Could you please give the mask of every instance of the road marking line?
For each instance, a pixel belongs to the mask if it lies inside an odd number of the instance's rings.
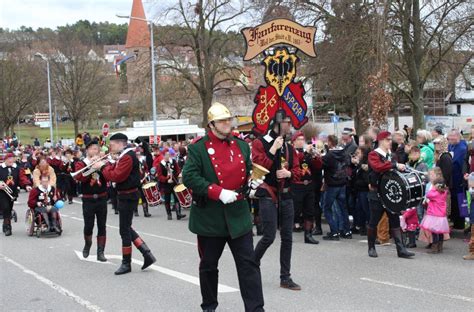
[[[459,295],[444,294],[432,291],[414,287],[405,285],[398,284],[390,282],[384,281],[380,281],[368,278],[362,277],[364,278],[360,278],[360,280],[379,284],[396,287],[414,291],[416,291],[432,295],[440,296],[452,299],[460,300],[474,303],[474,298],[467,297]]]
[[[176,271],[163,267],[154,264],[148,267],[153,270],[190,283],[196,285],[200,287],[199,278],[180,272]],[[235,288],[221,284],[218,284],[218,293],[226,293],[237,292],[240,290]],[[106,263],[113,264],[109,262],[99,262],[92,259],[86,258],[83,257],[81,252],[75,250],[74,252],[80,260],[85,261],[97,263]],[[109,259],[114,259],[121,260],[123,256],[117,255],[104,255]],[[132,263],[142,266],[144,262],[133,258],[132,259]]]
[[[103,262],[96,260],[95,255],[89,255],[89,257],[88,258],[84,258],[82,254],[82,252],[74,250],[74,251],[79,259],[83,261],[96,263],[101,264],[107,264],[114,265],[116,264],[109,261]]]
[[[6,262],[12,264],[21,270],[25,273],[30,275],[59,293],[71,299],[75,302],[87,309],[91,311],[105,311],[97,305],[95,305],[88,301],[75,294],[71,291],[61,286],[41,275],[33,271],[18,263],[12,259],[1,254],[0,253],[0,258]]]

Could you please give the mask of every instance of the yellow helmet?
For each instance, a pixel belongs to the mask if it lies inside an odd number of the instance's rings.
[[[233,117],[227,107],[220,103],[216,102],[209,108],[208,113],[208,121],[209,123],[213,121],[220,120],[228,119]]]

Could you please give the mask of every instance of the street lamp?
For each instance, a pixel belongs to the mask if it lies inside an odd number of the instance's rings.
[[[53,132],[52,111],[51,91],[50,72],[50,65],[49,60],[46,56],[41,53],[37,52],[36,54],[35,52],[35,57],[38,57],[45,61],[47,65],[47,72],[48,92],[48,97],[49,113],[49,117],[50,135],[51,145],[54,146]]]
[[[149,24],[150,28],[150,32],[151,54],[151,63],[152,85],[152,99],[153,121],[153,130],[154,142],[156,145],[157,139],[157,123],[156,100],[155,72],[154,59],[154,46],[153,25],[153,21],[151,20],[131,16],[123,15],[119,15],[115,15],[119,18],[123,18],[132,19],[143,21]]]

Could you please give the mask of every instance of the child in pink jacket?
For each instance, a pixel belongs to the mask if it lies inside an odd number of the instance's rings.
[[[432,187],[426,195],[427,202],[428,204],[427,211],[419,227],[427,234],[431,234],[432,241],[430,253],[434,254],[442,252],[443,247],[444,235],[449,234],[450,230],[447,218],[446,200],[447,196],[447,187],[444,181],[441,170],[438,166],[429,171],[429,177]]]

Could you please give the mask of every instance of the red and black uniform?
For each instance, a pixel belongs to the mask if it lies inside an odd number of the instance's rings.
[[[75,179],[81,183],[82,193],[82,206],[84,222],[84,227],[83,231],[85,243],[83,254],[86,258],[88,256],[90,248],[92,244],[92,238],[95,219],[97,220],[97,252],[98,260],[103,261],[104,257],[103,258],[106,241],[107,202],[108,195],[107,192],[107,182],[102,173],[97,171],[87,176],[83,176],[82,174],[75,175]],[[91,162],[87,157],[81,161],[76,162],[76,171],[80,170],[90,164]]]
[[[368,157],[369,173],[369,192],[368,196],[369,200],[370,218],[367,230],[368,240],[369,256],[373,257],[377,257],[377,254],[375,250],[375,241],[377,234],[377,226],[384,212],[386,212],[389,220],[389,224],[391,235],[395,242],[398,256],[401,257],[409,257],[415,255],[406,250],[401,239],[400,222],[399,215],[392,213],[384,208],[378,194],[378,187],[381,176],[386,172],[397,169],[397,162],[392,157],[390,153],[387,153],[380,148],[377,148],[369,153]]]
[[[35,167],[32,164],[31,160],[29,159],[22,159],[18,161],[17,160],[17,164],[21,171],[22,169],[25,175],[28,179],[30,182],[30,186],[32,183],[32,174]]]
[[[12,166],[7,166],[5,162],[0,165],[0,181],[2,181],[11,189],[13,199],[7,194],[5,190],[0,190],[0,208],[3,214],[3,231],[7,236],[11,235],[11,215],[13,207],[14,202],[18,196],[18,187],[24,187],[32,185],[30,181],[25,174],[23,169],[19,168],[15,162]]]
[[[54,230],[57,231],[61,231],[58,227],[58,209],[53,205],[56,203],[57,197],[56,188],[49,186],[45,188],[41,185],[34,188],[30,191],[28,201],[28,207],[36,213],[42,214],[42,218],[46,223],[50,231]]]
[[[138,248],[145,258],[144,268],[156,261],[147,245],[143,241],[136,231],[132,227],[133,211],[138,204],[140,183],[139,163],[133,148],[126,148],[120,155],[114,164],[109,163],[102,169],[102,173],[106,180],[116,183],[119,215],[119,223],[120,233],[122,240],[122,266],[114,273],[118,275],[127,273],[131,271],[131,265],[132,242]],[[110,140],[114,139],[113,135]]]
[[[146,179],[149,174],[149,170],[147,164],[147,160],[145,156],[144,156],[137,160],[139,160],[140,183],[141,185],[139,188],[141,203],[143,208],[144,216],[146,217],[150,217],[151,215],[149,212],[148,207],[148,203],[142,188],[143,184],[147,183]],[[134,211],[135,212],[135,216],[139,216],[138,211],[138,206],[137,206]]]
[[[315,196],[313,178],[313,172],[322,168],[322,160],[318,157],[314,157],[309,153],[306,152],[301,149],[296,149],[297,156],[299,161],[300,173],[292,182],[291,186],[291,190],[293,194],[293,201],[295,213],[294,223],[304,224],[305,238],[305,242],[309,243],[310,242],[315,243],[316,241],[312,237],[312,230],[315,212]]]
[[[173,188],[177,185],[178,177],[181,172],[181,170],[177,163],[177,161],[173,159],[166,161],[163,159],[158,165],[156,174],[158,177],[160,188],[164,194],[165,204],[166,211],[168,215],[168,219],[171,220],[172,219],[171,212],[171,205],[170,207],[171,199],[173,195],[175,204],[176,210],[177,219],[179,220],[185,216],[181,214],[181,208],[177,197],[173,190]],[[170,178],[173,181],[169,182]]]
[[[69,160],[65,162],[61,160],[61,164],[59,172],[57,183],[58,189],[62,198],[67,198],[70,204],[72,204],[73,197],[76,195],[76,184],[74,180],[71,175],[71,173],[76,171],[75,164],[72,159],[70,162]]]
[[[297,180],[300,174],[299,159],[294,148],[290,144],[284,143],[281,149],[274,155],[269,151],[278,135],[272,130],[268,134],[254,141],[252,147],[252,159],[253,163],[261,165],[271,172],[265,176],[265,183],[257,189],[256,195],[259,199],[259,213],[263,227],[263,236],[255,248],[255,259],[259,263],[267,249],[273,242],[275,238],[277,229],[279,222],[281,241],[280,260],[281,268],[280,273],[281,283],[287,283],[292,282],[290,278],[291,259],[292,249],[292,238],[294,215],[293,199],[290,190],[290,186],[291,182]],[[291,178],[277,179],[276,175],[276,171],[280,169],[284,167],[291,172]],[[277,207],[279,201],[280,207]]]

